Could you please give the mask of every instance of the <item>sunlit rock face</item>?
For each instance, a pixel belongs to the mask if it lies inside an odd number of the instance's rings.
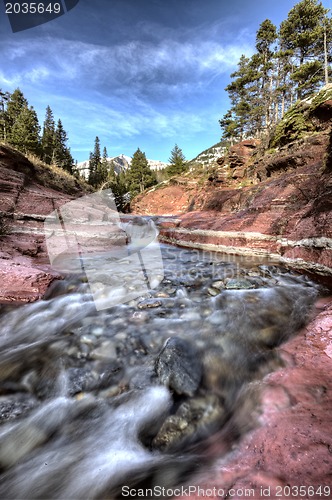
[[[20,153],[5,146],[0,146],[0,212],[4,217],[8,234],[0,237],[0,303],[21,302],[29,302],[40,298],[54,279],[60,277],[59,273],[51,269],[46,251],[43,224],[45,217],[56,208],[85,193],[75,180],[68,181],[57,177],[51,171],[47,172],[44,167],[34,165]]]

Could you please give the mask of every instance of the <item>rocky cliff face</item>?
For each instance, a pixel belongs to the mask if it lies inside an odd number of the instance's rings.
[[[56,172],[40,164],[31,162],[21,154],[10,148],[0,145],[0,213],[3,229],[7,228],[9,234],[0,236],[0,302],[24,302],[34,300],[41,297],[49,284],[59,275],[50,269],[46,252],[43,225],[44,218],[56,208],[85,193],[84,188],[73,178],[65,173]]]
[[[199,175],[195,170],[182,177],[174,178],[159,188],[151,190],[135,199],[132,204],[134,213],[168,215],[177,217],[160,222],[161,236],[164,241],[197,248],[240,254],[264,256],[272,260],[332,277],[332,173],[330,167],[331,145],[331,133],[328,127],[332,118],[332,108],[328,100],[317,104],[311,112],[310,132],[298,134],[295,140],[282,140],[279,146],[262,155],[262,147],[257,141],[247,140],[233,146],[226,155],[220,158],[217,166],[209,170],[202,170]]]
[[[279,152],[267,155],[260,160],[255,160],[250,155],[245,156],[242,152],[247,147],[241,144],[236,148],[232,148],[231,162],[236,157],[237,168],[231,167],[231,171],[247,170],[250,176],[246,178],[252,184],[243,187],[231,185],[235,180],[226,181],[221,177],[211,177],[201,185],[197,181],[186,178],[147,193],[135,200],[134,208],[136,213],[178,215],[175,219],[161,223],[162,240],[183,245],[226,252],[263,256],[295,266],[324,274],[332,275],[332,197],[332,178],[331,171],[323,168],[329,138],[327,133],[321,133],[285,146]],[[254,161],[248,164],[248,158]]]

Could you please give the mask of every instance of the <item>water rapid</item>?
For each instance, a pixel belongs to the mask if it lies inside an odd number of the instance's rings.
[[[153,484],[172,486],[178,484],[194,470],[204,454],[204,444],[211,435],[227,429],[225,450],[254,424],[255,413],[259,411],[259,382],[266,373],[283,365],[276,348],[299,330],[307,320],[318,292],[315,283],[286,269],[242,259],[237,261],[221,255],[169,247],[161,247],[164,276],[160,284],[137,297],[129,298],[135,287],[135,274],[130,275],[127,282],[113,270],[110,293],[130,299],[101,309],[96,306],[95,296],[84,274],[71,274],[53,285],[41,301],[15,308],[3,307],[0,319],[0,499],[80,499],[113,498],[120,496],[122,485]],[[99,271],[104,273],[107,266],[101,262]]]

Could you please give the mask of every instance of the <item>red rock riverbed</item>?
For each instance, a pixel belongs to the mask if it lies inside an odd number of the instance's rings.
[[[332,297],[318,300],[316,306],[316,314],[306,327],[296,336],[280,348],[287,366],[265,377],[260,425],[237,445],[230,454],[215,461],[214,465],[190,481],[191,490],[184,491],[184,495],[176,498],[198,499],[207,497],[214,498],[233,498],[237,499],[247,497],[258,499],[263,498],[332,498],[332,440],[331,427],[332,405]],[[218,457],[218,449],[222,447],[222,443],[215,440],[211,453]]]

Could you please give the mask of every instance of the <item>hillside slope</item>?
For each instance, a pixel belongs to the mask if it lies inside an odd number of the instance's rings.
[[[0,232],[9,232],[0,236],[0,302],[25,302],[39,298],[44,292],[49,284],[58,274],[51,270],[48,264],[43,227],[44,218],[56,208],[73,199],[85,194],[89,188],[65,172],[60,170],[49,167],[37,161],[30,161],[23,155],[14,149],[4,145],[0,145],[0,217],[1,225]]]
[[[265,152],[259,142],[251,140],[244,141],[231,147],[226,156],[218,158],[217,167],[197,169],[167,182],[142,194],[132,201],[133,213],[147,214],[172,215],[176,217],[161,224],[161,237],[165,241],[193,247],[233,253],[263,256],[332,277],[332,174],[330,169],[324,167],[329,146],[330,128],[332,116],[332,87],[317,95],[315,100],[300,104],[287,115],[277,128],[272,142],[274,147]]]

